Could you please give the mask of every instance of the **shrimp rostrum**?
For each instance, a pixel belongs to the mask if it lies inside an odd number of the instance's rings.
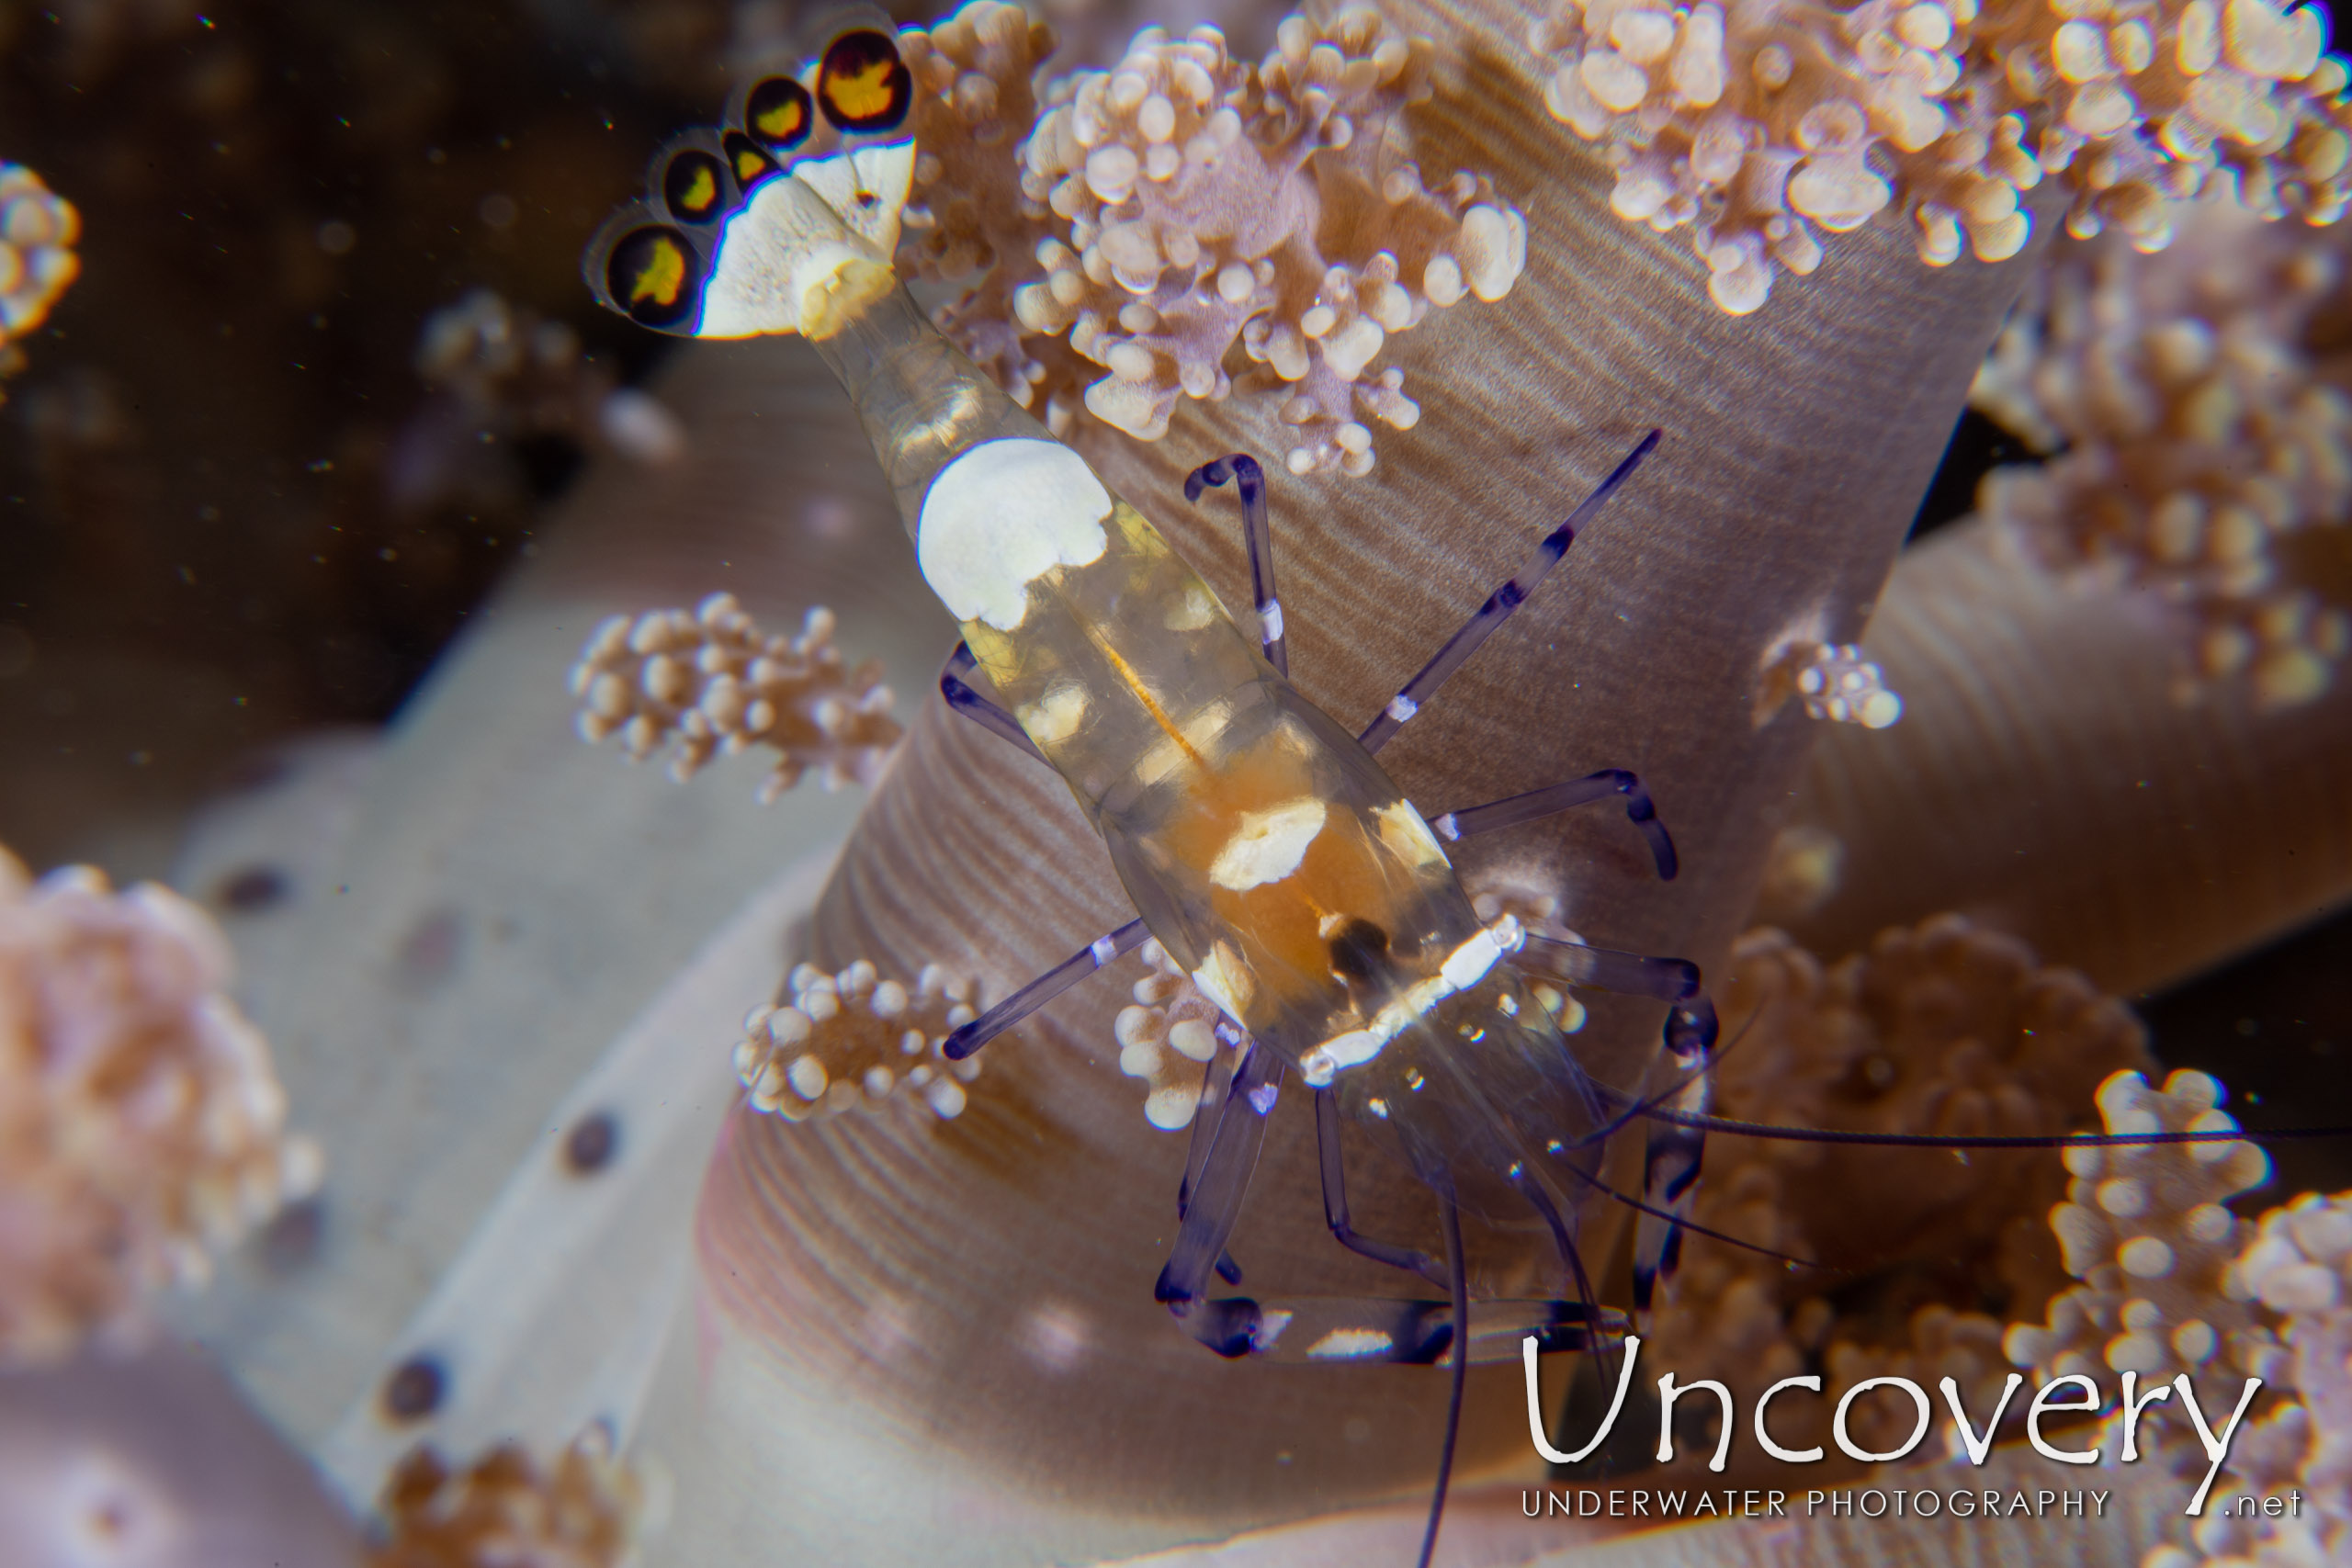
[[[1253,637],[1145,517],[944,339],[900,287],[888,264],[914,152],[902,133],[913,85],[888,32],[866,27],[839,34],[810,71],[752,85],[722,136],[678,141],[656,159],[650,199],[616,214],[589,256],[590,281],[608,305],[654,328],[707,338],[798,332],[841,378],[890,480],[927,580],[966,637],[941,681],[949,702],[1056,769],[1100,834],[1139,916],[964,1027],[947,1047],[961,1056],[1119,954],[1154,937],[1222,1012],[1230,1053],[1211,1077],[1180,1203],[1182,1226],[1157,1291],[1190,1333],[1223,1354],[1452,1362],[1457,1382],[1468,1359],[1518,1359],[1525,1336],[1560,1349],[1601,1342],[1622,1319],[1599,1308],[1573,1239],[1576,1204],[1600,1191],[1637,1208],[1636,1305],[1670,1258],[1699,1159],[1696,1125],[1654,1120],[1645,1195],[1611,1192],[1599,1176],[1608,1134],[1657,1106],[1589,1077],[1521,969],[1559,982],[1645,994],[1668,1004],[1665,1039],[1676,1059],[1698,1068],[1715,1032],[1695,966],[1536,937],[1509,915],[1482,922],[1450,863],[1444,843],[1592,801],[1620,800],[1668,877],[1675,850],[1638,778],[1619,769],[1430,819],[1403,796],[1374,755],[1534,588],[1607,498],[1657,446],[1653,432],[1359,734],[1352,734],[1290,684],[1259,466],[1242,456],[1197,470],[1187,494],[1232,481],[1241,501],[1255,595]],[[1329,1227],[1351,1248],[1448,1287],[1448,1302],[1276,1303],[1211,1296],[1214,1274],[1238,1279],[1226,1249],[1276,1095],[1292,1073],[1314,1091]],[[1577,1285],[1576,1303],[1467,1303],[1458,1215],[1461,1208],[1542,1216]],[[1338,1134],[1342,1117],[1402,1162],[1438,1197],[1450,1255],[1442,1260],[1358,1235],[1349,1223]],[[1677,1086],[1676,1109],[1696,1111],[1696,1074]]]

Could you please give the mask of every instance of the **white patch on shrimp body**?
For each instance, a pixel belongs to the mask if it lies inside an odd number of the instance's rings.
[[[1388,1043],[1422,1017],[1442,999],[1476,986],[1504,956],[1520,951],[1524,943],[1524,929],[1515,917],[1506,914],[1457,946],[1442,962],[1438,975],[1415,983],[1377,1012],[1367,1027],[1343,1032],[1321,1043],[1300,1057],[1301,1073],[1309,1087],[1323,1088],[1331,1085],[1339,1071],[1374,1060]]]
[[[1441,967],[1441,976],[1451,991],[1464,990],[1477,984],[1503,956],[1519,952],[1524,946],[1524,929],[1515,917],[1507,913],[1450,953]]]
[[[1254,983],[1246,966],[1230,946],[1221,942],[1215,945],[1204,962],[1190,976],[1196,987],[1237,1023],[1245,1017],[1247,1006],[1254,991]]]
[[[1020,707],[1016,716],[1027,734],[1039,745],[1050,745],[1067,739],[1077,731],[1086,713],[1087,698],[1083,689],[1073,682],[1051,688],[1040,701]]]
[[[860,298],[890,282],[886,259],[847,229],[819,194],[795,179],[770,179],[756,188],[748,202],[727,220],[712,258],[696,335],[707,338],[735,338],[805,332],[822,323],[810,315],[812,294],[822,317],[828,294],[844,284]]]
[[[1007,437],[984,444],[959,455],[934,479],[922,504],[917,529],[918,564],[927,582],[957,620],[978,620],[1000,630],[1015,630],[1025,617],[1030,583],[1059,566],[1084,566],[1100,558],[1107,547],[1106,522],[1114,506],[1108,491],[1083,460],[1057,441]]]
[[[1384,1359],[1395,1351],[1395,1339],[1386,1332],[1365,1328],[1333,1329],[1317,1340],[1307,1350],[1308,1358],[1316,1359],[1358,1359],[1375,1357]]]
[[[1418,865],[1442,863],[1445,855],[1430,826],[1409,802],[1400,801],[1373,810],[1383,846],[1408,864]]]
[[[1202,629],[1213,624],[1218,611],[1204,587],[1196,585],[1187,588],[1182,599],[1163,616],[1163,624],[1169,630],[1190,631]]]
[[[1215,885],[1237,892],[1283,880],[1297,871],[1308,848],[1325,827],[1329,810],[1324,801],[1306,795],[1262,811],[1247,813],[1211,866],[1209,875]]]

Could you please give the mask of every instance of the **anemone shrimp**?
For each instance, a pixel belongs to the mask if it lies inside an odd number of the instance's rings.
[[[754,86],[727,138],[674,146],[656,167],[657,209],[626,215],[606,231],[591,275],[610,302],[646,323],[706,337],[798,330],[849,385],[898,494],[928,579],[965,626],[967,645],[942,682],[950,701],[1055,765],[1099,824],[1149,926],[1250,1041],[1199,1139],[1182,1207],[1183,1231],[1159,1290],[1190,1333],[1222,1350],[1284,1354],[1291,1307],[1207,1296],[1256,1152],[1255,1134],[1290,1067],[1318,1092],[1318,1126],[1337,1110],[1397,1150],[1441,1198],[1452,1238],[1455,1206],[1523,1198],[1543,1214],[1572,1274],[1582,1269],[1563,1211],[1598,1179],[1574,1156],[1638,1115],[1656,1126],[1646,1195],[1611,1194],[1643,1209],[1639,1289],[1673,1255],[1674,1209],[1695,1173],[1705,1117],[1584,1077],[1510,976],[1510,960],[1535,956],[1512,925],[1468,921],[1436,834],[1368,759],[1541,576],[1522,572],[1354,740],[1263,673],[1232,620],[1140,518],[933,338],[882,261],[910,157],[889,112],[895,61],[884,34],[845,33],[807,83],[776,77]],[[1577,981],[1618,984],[1668,1002],[1668,1045],[1695,1061],[1713,1036],[1689,965],[1586,950],[1551,955]],[[1456,1377],[1484,1346],[1463,1290],[1458,1244],[1448,1247],[1449,1313],[1415,1330],[1327,1318],[1329,1331],[1395,1359],[1450,1360]],[[1281,637],[1258,481],[1229,459],[1200,471],[1194,484],[1241,483],[1267,669],[1281,674]],[[1141,921],[1107,935],[967,1028],[967,1048],[1141,940]],[[1435,819],[1438,827],[1496,826],[1577,799],[1576,784]],[[1335,1179],[1325,1208],[1342,1244],[1428,1276],[1435,1261],[1353,1236]],[[1624,795],[1636,822],[1656,827],[1637,782],[1611,774],[1582,782],[1587,797]],[[1464,1069],[1439,1032],[1494,1047],[1502,1066]],[[1545,570],[1645,447],[1545,546]],[[1611,1329],[1586,1287],[1560,1326]],[[1001,708],[962,680],[975,666],[988,672]],[[752,134],[765,118],[792,141],[763,147]],[[1442,1482],[1423,1551],[1433,1540],[1443,1496]],[[1473,1354],[1446,1353],[1460,1328]],[[1309,863],[1344,845],[1340,866]]]

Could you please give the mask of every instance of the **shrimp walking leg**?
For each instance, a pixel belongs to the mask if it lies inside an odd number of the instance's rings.
[[[1156,1284],[1156,1299],[1168,1303],[1186,1330],[1223,1356],[1239,1355],[1253,1348],[1261,1325],[1256,1303],[1244,1301],[1210,1302],[1204,1299],[1209,1276],[1227,1257],[1226,1249],[1262,1148],[1266,1122],[1278,1095],[1285,1070],[1278,1056],[1252,1043],[1235,1076],[1197,1179],[1188,1181],[1178,1241]]]
[[[1552,1233],[1556,1249],[1567,1267],[1586,1312],[1597,1325],[1602,1321],[1598,1297],[1573,1233],[1541,1184],[1522,1179],[1517,1185]],[[1614,1382],[1612,1346],[1623,1346],[1624,1335],[1622,1329],[1612,1337],[1597,1335],[1589,1345],[1603,1386]],[[1559,1415],[1553,1423],[1555,1437],[1564,1437],[1575,1384],[1564,1393]]]
[[[1645,1134],[1644,1211],[1638,1215],[1632,1265],[1633,1297],[1637,1314],[1649,1313],[1658,1280],[1669,1276],[1677,1266],[1685,1228],[1693,1206],[1704,1152],[1704,1132],[1698,1128],[1653,1119]],[[1705,1112],[1711,1101],[1712,1074],[1704,1070],[1716,1031],[1713,1006],[1699,998],[1697,1009],[1677,1006],[1670,1013],[1665,1038],[1676,1069],[1688,1075],[1685,1082],[1665,1103],[1675,1111]],[[1677,1020],[1688,1021],[1678,1031]]]
[[[970,687],[966,679],[978,664],[967,645],[960,640],[943,668],[939,682],[940,693],[950,707],[1021,750],[1038,761],[1051,765],[1011,713]]]
[[[1420,710],[1438,690],[1525,601],[1566,553],[1577,533],[1656,448],[1662,434],[1654,429],[1564,522],[1544,536],[1534,554],[1517,574],[1495,590],[1471,617],[1397,693],[1358,739],[1366,750],[1375,752]]]
[[[1445,813],[1429,819],[1431,829],[1447,842],[1521,825],[1615,795],[1624,796],[1628,819],[1643,833],[1651,850],[1660,880],[1674,880],[1679,872],[1679,857],[1668,831],[1657,817],[1654,803],[1636,773],[1622,769],[1611,769],[1480,806]]]
[[[1437,1260],[1424,1253],[1363,1236],[1351,1227],[1345,1185],[1344,1154],[1340,1139],[1341,1114],[1333,1092],[1328,1089],[1317,1089],[1315,1098],[1319,1168],[1327,1224],[1341,1246],[1376,1262],[1414,1273],[1438,1285],[1445,1282],[1444,1271]]]
[[[1230,1096],[1236,1074],[1242,1064],[1248,1039],[1227,1020],[1220,1019],[1216,1026],[1216,1039],[1227,1048],[1216,1053],[1204,1075],[1191,1128],[1184,1175],[1178,1193],[1177,1211],[1180,1222],[1190,1209],[1193,1194],[1214,1145],[1223,1109]],[[1215,1269],[1228,1285],[1240,1285],[1243,1272],[1228,1252],[1220,1255]]]
[[[1206,1069],[1191,1127],[1185,1174],[1180,1188],[1178,1205],[1180,1219],[1188,1206],[1215,1141],[1216,1131],[1244,1055],[1241,1047],[1246,1041],[1227,1020],[1219,1019],[1218,1042],[1233,1048],[1217,1052]]]
[[[1451,1190],[1441,1192],[1442,1213],[1447,1245],[1447,1279],[1456,1340],[1451,1365],[1449,1399],[1436,1483],[1418,1561],[1419,1568],[1430,1568],[1441,1527],[1457,1445],[1469,1356],[1465,1332],[1469,1320],[1465,1262],[1458,1204]]]
[[[1279,1094],[1286,1069],[1278,1055],[1252,1043],[1234,1078],[1199,1176],[1189,1186],[1178,1240],[1156,1286],[1156,1299],[1180,1308],[1201,1299],[1216,1259],[1222,1256],[1238,1218],[1262,1147],[1266,1122]]]
[[[1259,617],[1262,649],[1267,660],[1286,677],[1289,673],[1283,615],[1274,581],[1270,527],[1262,469],[1248,454],[1234,454],[1202,466],[1187,477],[1184,489],[1188,502],[1197,502],[1205,487],[1233,482],[1243,509],[1245,543],[1250,570],[1253,605]]]
[[[1185,1212],[1186,1228],[1200,1239],[1182,1238],[1161,1278],[1161,1299],[1168,1300],[1189,1334],[1223,1356],[1328,1364],[1334,1359],[1429,1365],[1443,1360],[1460,1345],[1473,1363],[1505,1363],[1519,1358],[1521,1340],[1532,1335],[1544,1353],[1581,1351],[1623,1337],[1629,1325],[1622,1314],[1583,1300],[1498,1300],[1476,1303],[1384,1298],[1313,1297],[1264,1300],[1204,1297],[1207,1278],[1199,1261],[1229,1233],[1262,1134],[1268,1087],[1280,1084],[1279,1066],[1262,1065],[1254,1074],[1245,1059],[1220,1103],[1227,1109],[1205,1140],[1211,1151],[1189,1188],[1199,1195]],[[1328,1094],[1318,1094],[1318,1149],[1325,1168],[1327,1220],[1336,1213],[1335,1234],[1349,1222],[1338,1141],[1337,1105]],[[1446,1265],[1418,1252],[1356,1237],[1351,1228],[1340,1239],[1362,1254],[1447,1286],[1452,1283]],[[1170,1295],[1175,1288],[1191,1288],[1191,1297]],[[1250,1054],[1269,1065],[1271,1052]],[[1467,1325],[1457,1342],[1455,1325]]]
[[[1150,936],[1141,919],[1109,931],[949,1035],[942,1049],[949,1060],[964,1060],[1005,1030],[1012,1028],[1066,991],[1117,958],[1142,946]]]
[[[1527,965],[1574,986],[1645,996],[1673,1003],[1687,1002],[1700,994],[1701,977],[1698,966],[1683,959],[1634,954],[1544,937],[1531,932],[1525,935],[1521,956]]]

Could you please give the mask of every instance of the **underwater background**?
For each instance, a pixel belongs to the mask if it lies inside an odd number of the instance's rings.
[[[581,256],[670,135],[718,121],[735,87],[823,42],[824,12],[749,0],[308,6],[99,0],[0,10],[0,1562],[1410,1562],[1437,1460],[1442,1373],[1218,1362],[1150,1299],[1174,1230],[1206,1002],[1181,974],[1128,959],[956,1075],[934,1054],[959,1005],[996,1000],[1130,913],[1059,783],[945,712],[932,672],[952,645],[857,423],[805,344],[673,343],[595,307]],[[2352,1122],[2352,380],[2342,217],[2352,125],[2326,8],[2242,0],[1812,6],[1397,3],[1363,9],[1084,5],[892,13],[920,34],[917,209],[895,260],[942,328],[1162,526],[1232,606],[1247,603],[1238,529],[1183,474],[1227,450],[1263,459],[1299,686],[1349,724],[1379,705],[1646,429],[1661,454],[1385,761],[1425,807],[1464,806],[1603,766],[1640,770],[1685,855],[1671,887],[1607,808],[1463,852],[1480,911],[1702,964],[1726,1021],[1716,1109],[1775,1124],[1960,1134],[2212,1125],[2209,1073],[2251,1130]],[[2011,1371],[2212,1375],[2269,1383],[2217,1495],[2306,1493],[2311,1514],[2275,1525],[2179,1517],[2206,1464],[2177,1420],[2147,1460],[2078,1478],[2032,1455],[2014,1407],[1988,1475],[2116,1492],[2104,1518],[1749,1520],[1657,1534],[1521,1511],[1531,1487],[1827,1486],[1695,1424],[1661,1465],[1639,1402],[1595,1471],[1561,1482],[1532,1454],[1517,1368],[1476,1371],[1441,1562],[2086,1555],[2097,1562],[2320,1561],[2350,1542],[2351,1227],[2341,1141],[1998,1155],[1750,1144],[1711,1139],[1698,1218],[1815,1269],[1694,1236],[1645,1339],[1646,1361],[1754,1395],[1782,1376],[1956,1378],[1982,1411]],[[1233,1250],[1252,1279],[1299,1295],[1415,1292],[1336,1248],[1317,1209],[1311,1118],[1284,1106]],[[1662,1087],[1655,1006],[1585,996],[1574,1041],[1611,1082]],[[1483,1294],[1573,1293],[1534,1234],[1473,1224]],[[1966,1487],[1941,1423],[1905,1461],[1815,1467],[1839,1486]],[[1427,1194],[1395,1171],[1357,1190],[1358,1224],[1434,1249]],[[1584,1216],[1601,1297],[1624,1303],[1628,1223],[1601,1201]],[[711,674],[766,681],[774,721],[707,700]],[[1226,109],[1249,158],[1169,163]],[[1589,1428],[1600,1407],[1556,1357],[1544,1393]],[[1880,1449],[1905,1435],[1899,1399],[1857,1417]],[[665,652],[697,671],[688,701],[648,671]],[[1783,1442],[1828,1438],[1791,1403]]]

